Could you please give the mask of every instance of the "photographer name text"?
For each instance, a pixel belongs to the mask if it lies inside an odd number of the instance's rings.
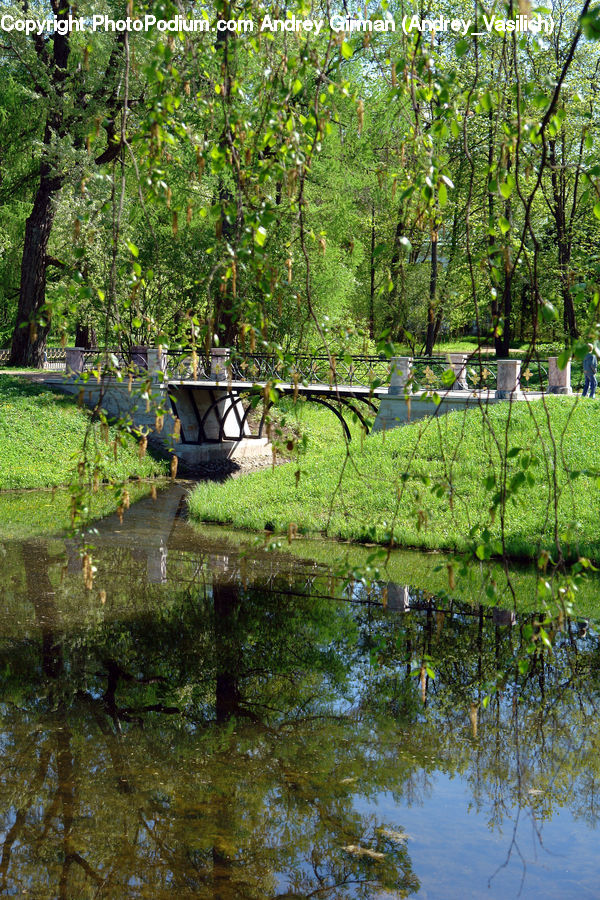
[[[318,37],[326,26],[334,33],[396,32],[396,22],[390,14],[385,18],[368,18],[334,15],[327,19],[300,18],[294,15],[281,19],[265,15],[257,24],[251,19],[220,19],[212,23],[206,18],[195,19],[180,15],[167,19],[160,19],[153,15],[115,19],[103,14],[97,14],[87,17],[69,15],[44,18],[20,18],[7,13],[0,17],[0,31],[40,36],[45,33],[64,35],[74,32],[149,32],[155,29],[161,32],[192,32],[196,33],[225,32],[251,34],[255,32],[286,33],[312,33]],[[403,17],[401,25],[403,32],[452,33],[463,37],[510,33],[553,34],[554,22],[550,16],[532,15],[520,15],[512,20],[483,14],[484,31],[474,31],[482,24],[469,19],[441,16],[437,18],[422,18],[416,15]]]

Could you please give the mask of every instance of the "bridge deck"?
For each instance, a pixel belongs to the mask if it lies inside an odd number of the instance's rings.
[[[334,399],[338,396],[350,398],[379,399],[393,397],[397,399],[405,399],[403,394],[389,395],[389,384],[372,389],[362,385],[310,383],[309,384],[280,382],[273,386],[281,393],[286,394],[292,393],[321,395]],[[495,400],[495,389],[452,390],[440,386],[416,391],[410,395],[412,401],[426,400],[436,394],[445,401],[484,402]],[[177,380],[168,378],[168,387],[178,387],[211,390],[223,390],[234,393],[255,392],[265,386],[265,382],[214,380]],[[542,397],[544,392],[528,391],[524,394],[519,392],[515,396],[515,400],[527,399],[532,400]]]
[[[274,387],[281,393],[292,393],[296,390],[301,394],[309,393],[326,395],[354,397],[371,397],[380,398],[388,394],[388,385],[373,389],[359,385],[336,384],[330,385],[321,383],[301,384],[295,385],[289,382],[279,382]],[[169,387],[180,387],[213,390],[217,389],[240,393],[250,392],[258,390],[264,386],[264,382],[213,380],[175,380],[170,378],[168,381]]]

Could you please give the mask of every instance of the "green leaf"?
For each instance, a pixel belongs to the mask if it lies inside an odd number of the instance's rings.
[[[480,102],[482,107],[486,112],[490,112],[492,108],[492,98],[489,92],[485,92],[480,98]]]
[[[500,216],[498,223],[502,234],[506,234],[510,229],[510,223],[504,216]]]
[[[584,33],[587,38],[593,40],[600,40],[600,11],[597,6],[587,12],[587,14],[581,18],[581,25]]]
[[[342,56],[346,59],[351,59],[353,55],[352,47],[344,40],[341,45],[341,50]]]
[[[139,249],[135,244],[128,240],[126,243],[129,250],[133,256],[137,258],[139,255]]]
[[[540,628],[539,635],[541,639],[544,644],[548,649],[552,649],[552,644],[550,638],[544,628]]]
[[[543,301],[541,309],[542,313],[542,317],[545,322],[550,322],[558,320],[558,312],[556,308],[548,301]]]
[[[440,183],[438,190],[438,199],[441,207],[445,207],[448,201],[448,194],[446,186],[444,183]]]
[[[260,247],[264,246],[267,236],[267,231],[263,226],[259,226],[256,230],[254,236],[255,243]]]
[[[297,78],[294,82],[292,88],[294,96],[302,90],[303,86],[301,81]]]
[[[516,185],[516,182],[514,176],[508,174],[506,182],[500,184],[499,187],[500,192],[504,199],[508,200],[510,197]]]
[[[461,57],[465,55],[469,48],[469,44],[467,40],[462,39],[457,42],[455,46],[455,50],[457,57]]]
[[[515,474],[511,480],[510,485],[510,491],[516,491],[525,483],[526,479],[524,472],[520,471]]]
[[[600,201],[594,205],[593,210],[594,214],[596,218],[600,219]]]

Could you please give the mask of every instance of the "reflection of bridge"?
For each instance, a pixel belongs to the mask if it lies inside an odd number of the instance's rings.
[[[547,369],[538,364],[535,374],[528,368],[522,373],[518,359],[492,361],[480,355],[450,354],[446,357],[423,358],[292,354],[241,354],[225,348],[212,349],[208,356],[144,348],[125,358],[122,354],[72,349],[64,351],[68,381],[56,374],[43,380],[71,393],[83,392],[83,400],[91,407],[100,402],[110,416],[130,418],[139,429],[153,433],[156,407],[170,410],[162,442],[186,462],[201,462],[214,456],[246,455],[265,450],[264,424],[270,408],[282,396],[300,397],[329,409],[339,420],[348,440],[351,434],[345,415],[349,413],[365,432],[389,429],[404,421],[499,401],[535,399],[543,392],[570,394],[570,365],[559,371],[556,358],[549,359]],[[176,450],[172,436],[174,430],[179,432]]]
[[[382,581],[373,583],[368,590],[361,581],[355,581],[349,568],[347,575],[335,571],[325,563],[281,550],[276,551],[254,545],[249,552],[248,544],[239,546],[229,543],[222,533],[212,534],[188,525],[186,517],[186,490],[179,484],[159,493],[155,501],[148,497],[138,501],[127,511],[123,525],[116,514],[95,522],[97,532],[93,538],[98,564],[108,560],[107,573],[116,582],[121,575],[111,548],[128,549],[133,560],[141,567],[148,585],[163,585],[166,589],[185,588],[196,591],[210,584],[228,584],[298,597],[309,596],[314,599],[338,599],[347,603],[385,607],[392,612],[460,615],[491,619],[495,625],[515,625],[516,617],[513,611],[494,607],[466,606],[449,598],[442,600],[414,586]],[[68,543],[70,574],[81,571],[81,558],[76,543]]]

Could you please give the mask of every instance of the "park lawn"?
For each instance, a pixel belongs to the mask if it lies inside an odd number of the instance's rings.
[[[34,384],[22,378],[0,374],[0,490],[59,486],[69,482],[75,470],[90,417],[87,411],[79,408],[72,397],[50,391],[42,385]],[[101,479],[124,480],[130,477],[150,477],[166,474],[166,463],[147,454],[140,461],[136,441],[127,435],[114,460],[113,447],[101,440],[96,425],[89,448],[101,472]],[[110,443],[115,439],[115,433],[110,433]]]
[[[600,491],[595,473],[600,471],[598,452],[600,407],[596,402],[557,397],[527,403],[491,405],[485,418],[478,409],[422,420],[361,440],[353,439],[349,454],[333,422],[323,425],[314,449],[301,460],[298,484],[296,461],[220,484],[202,483],[190,494],[190,515],[195,521],[217,522],[248,530],[285,533],[293,523],[301,534],[321,534],[350,541],[387,543],[391,531],[398,546],[467,551],[479,547],[481,556],[500,553],[501,516],[490,514],[491,501],[501,477],[501,463],[513,447],[524,451],[507,459],[509,482],[518,474],[516,490],[507,500],[504,525],[505,549],[512,558],[536,558],[543,547],[552,552],[555,544],[554,502],[558,511],[558,534],[565,553],[600,560],[600,529],[597,522]],[[322,423],[327,413],[307,411],[303,419]],[[534,458],[526,469],[523,455]],[[480,540],[483,529],[488,529],[488,540]],[[496,485],[484,483],[495,475]]]

